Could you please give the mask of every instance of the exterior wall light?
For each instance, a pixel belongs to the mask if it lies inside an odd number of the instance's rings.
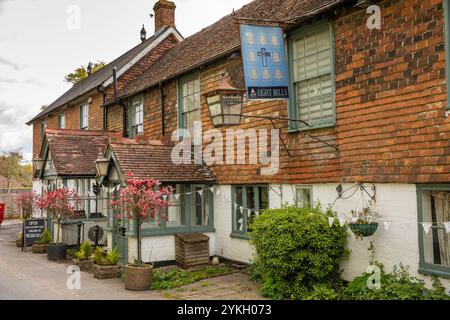
[[[224,76],[218,88],[205,94],[212,121],[215,127],[239,125],[241,122],[243,101],[246,89],[238,89],[231,86]]]
[[[110,160],[105,158],[100,158],[95,161],[95,164],[98,176],[102,177],[106,177],[108,175],[108,171],[110,162]]]
[[[45,161],[41,158],[36,158],[32,160],[33,166],[35,170],[40,171],[43,169]]]

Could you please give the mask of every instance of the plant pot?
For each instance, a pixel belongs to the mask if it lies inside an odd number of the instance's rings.
[[[33,244],[32,247],[32,253],[35,254],[43,254],[47,253],[47,244]]]
[[[107,279],[118,278],[119,276],[119,270],[117,265],[109,266],[105,266],[94,264],[93,268],[94,272],[94,278],[101,279]]]
[[[153,266],[149,265],[143,265],[139,267],[132,265],[126,265],[125,270],[125,289],[132,291],[145,291],[150,289],[152,282]]]
[[[73,259],[74,264],[78,266],[80,269],[80,271],[84,271],[89,272],[93,270],[94,264],[93,260],[92,259],[82,260],[77,259]]]
[[[368,237],[373,235],[376,231],[378,227],[378,224],[379,223],[376,222],[367,224],[350,223],[349,227],[356,236],[363,237]]]
[[[67,245],[65,244],[48,244],[47,247],[47,256],[48,260],[52,261],[65,260],[67,256]]]

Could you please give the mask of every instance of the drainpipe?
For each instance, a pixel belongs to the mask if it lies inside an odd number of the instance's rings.
[[[121,106],[122,106],[122,117],[123,133],[123,137],[128,137],[127,126],[127,108],[126,104],[125,104],[118,99],[117,71],[116,67],[114,67],[113,70],[113,80],[114,98],[114,102]]]
[[[161,131],[162,137],[166,136],[165,135],[165,111],[164,98],[164,94],[162,84],[162,82],[159,82],[160,97],[161,109]]]

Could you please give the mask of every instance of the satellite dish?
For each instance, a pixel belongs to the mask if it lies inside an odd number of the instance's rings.
[[[88,238],[93,242],[97,241],[96,240],[95,235],[96,235],[96,229],[98,229],[98,238],[97,240],[101,240],[103,237],[104,233],[103,228],[97,225],[92,227],[88,230]]]

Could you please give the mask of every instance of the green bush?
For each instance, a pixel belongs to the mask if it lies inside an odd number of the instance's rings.
[[[52,237],[48,229],[45,229],[41,236],[41,237],[37,243],[41,245],[50,244],[52,240]]]
[[[90,241],[84,241],[80,247],[80,248],[75,254],[76,258],[80,260],[88,260],[91,256],[93,253],[93,248]]]
[[[105,256],[104,252],[103,252],[102,248],[98,247],[96,247],[94,254],[94,263],[98,265],[102,265],[104,264]]]
[[[107,260],[108,265],[116,265],[119,263],[120,259],[120,253],[117,247],[115,247],[112,251],[108,253],[106,257],[106,262]]]
[[[339,226],[337,220],[331,229],[328,218],[334,214],[329,210],[323,213],[319,204],[316,208],[308,208],[284,207],[280,209],[265,210],[251,225],[252,231],[250,235],[252,243],[256,250],[255,262],[250,269],[252,278],[260,280],[262,293],[274,299],[310,299],[325,296],[335,296],[335,290],[340,290],[342,283],[339,264],[348,256],[347,245],[347,229]]]
[[[372,288],[371,290],[368,286],[369,277],[373,276],[375,272],[369,273],[364,273],[350,282],[344,290],[342,299],[351,300],[449,300],[450,296],[445,293],[445,289],[438,278],[433,278],[433,289],[426,288],[424,281],[410,276],[408,268],[402,265],[395,267],[393,273],[386,273],[382,264],[376,263],[380,268],[380,289]]]

